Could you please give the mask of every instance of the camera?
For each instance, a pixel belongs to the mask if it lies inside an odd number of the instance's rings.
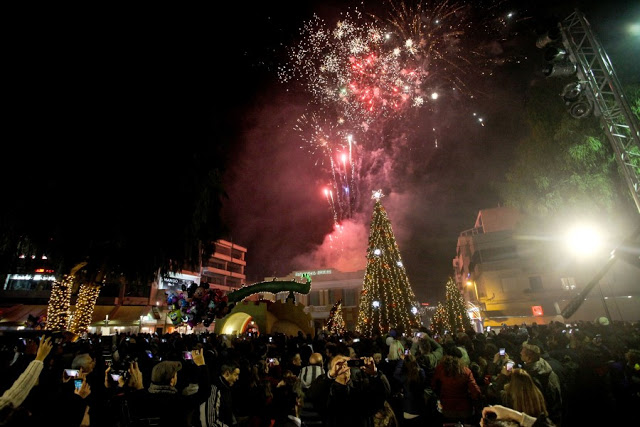
[[[357,359],[349,359],[347,362],[347,366],[352,367],[359,367],[364,366],[364,362],[363,359],[355,358]]]
[[[504,356],[505,354],[505,348],[500,348],[499,350],[499,354],[500,356]]]
[[[83,381],[82,379],[78,379],[74,380],[74,385],[76,390],[78,390],[82,387]]]
[[[192,355],[190,351],[183,351],[183,356],[184,360],[192,360]]]
[[[123,377],[124,374],[122,373],[112,373],[110,374],[112,379],[117,382],[119,381],[121,377]]]
[[[360,342],[360,339],[358,338],[354,338],[353,341],[355,343]]]
[[[145,351],[149,358],[153,358],[153,353],[149,350],[147,350]]]
[[[497,414],[494,412],[487,411],[484,416],[484,419],[491,422],[496,420],[497,418]]]
[[[275,363],[276,359],[274,358],[269,358],[268,361],[268,363],[272,364]]]
[[[406,356],[410,354],[410,350],[408,349],[407,348],[404,352],[405,357]]]
[[[512,370],[515,363],[512,361],[510,361],[506,363],[506,369],[507,371],[511,371]]]

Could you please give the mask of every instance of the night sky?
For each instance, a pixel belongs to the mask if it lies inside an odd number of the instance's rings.
[[[493,10],[514,11],[514,24],[490,44],[504,61],[492,68],[492,75],[467,75],[474,97],[444,97],[438,103],[384,124],[358,141],[366,153],[366,165],[358,173],[359,204],[350,219],[343,221],[339,237],[333,231],[333,216],[322,190],[330,180],[327,169],[317,163],[294,128],[297,119],[308,110],[312,98],[302,88],[278,81],[277,67],[287,61],[286,48],[299,42],[299,28],[316,13],[330,23],[356,3],[281,1],[255,3],[234,2],[224,8],[184,9],[63,10],[22,10],[12,14],[11,33],[4,62],[9,71],[4,88],[9,100],[7,143],[16,153],[3,159],[4,178],[31,185],[34,196],[47,189],[36,185],[62,173],[75,186],[68,191],[88,203],[89,210],[106,202],[86,196],[96,186],[116,195],[128,188],[123,200],[133,200],[155,182],[154,176],[170,177],[185,145],[211,146],[211,164],[223,167],[227,198],[222,215],[232,231],[228,238],[248,248],[246,273],[248,283],[306,268],[337,268],[344,271],[364,268],[369,221],[373,208],[370,192],[382,188],[386,195],[383,199],[413,288],[420,300],[434,301],[443,296],[459,232],[473,227],[478,210],[497,206],[501,202],[492,185],[503,180],[515,147],[526,134],[522,113],[527,90],[540,82],[541,52],[535,48],[536,33],[555,18],[562,18],[579,6],[596,30],[622,80],[638,82],[638,34],[633,45],[620,22],[640,21],[636,2],[532,2],[534,7],[522,7],[523,2],[499,3]],[[375,14],[382,11],[374,1],[356,5]],[[162,201],[163,206],[180,203],[179,199]],[[73,169],[59,166],[63,162]]]

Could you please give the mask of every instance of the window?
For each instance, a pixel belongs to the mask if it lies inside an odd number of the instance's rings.
[[[319,306],[320,304],[319,291],[313,291],[309,293],[309,305],[315,306]]]
[[[543,290],[543,286],[541,277],[539,276],[531,276],[533,277],[529,277],[530,289],[534,292]]]

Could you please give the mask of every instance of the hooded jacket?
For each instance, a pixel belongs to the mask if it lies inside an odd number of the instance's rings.
[[[524,364],[524,368],[532,378],[534,382],[542,392],[549,414],[549,418],[555,423],[559,425],[561,423],[562,409],[561,387],[558,376],[553,370],[550,364],[545,359],[541,358],[536,361]]]

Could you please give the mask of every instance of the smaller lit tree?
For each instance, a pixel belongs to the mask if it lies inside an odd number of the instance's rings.
[[[439,302],[432,317],[431,322],[431,330],[440,335],[443,335],[445,330],[450,330],[448,325],[445,307],[442,303]]]
[[[471,321],[468,315],[465,301],[457,285],[453,279],[449,278],[447,282],[445,291],[446,303],[445,309],[448,329],[452,333],[472,329]]]
[[[335,334],[343,334],[345,331],[345,322],[342,315],[342,305],[341,300],[338,300],[333,306],[326,324],[326,328],[330,333]]]

